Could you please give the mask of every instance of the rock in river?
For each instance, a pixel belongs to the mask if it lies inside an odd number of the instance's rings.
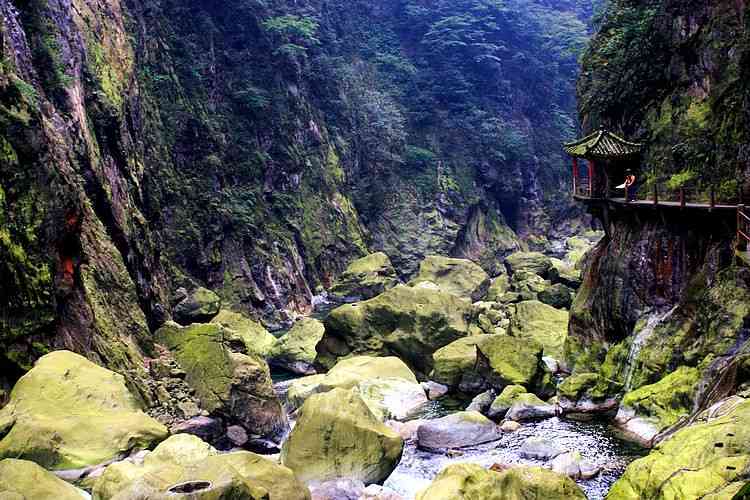
[[[329,370],[339,358],[358,355],[397,356],[408,364],[414,371],[423,376],[429,374],[433,366],[432,353],[458,339],[469,335],[469,327],[475,311],[469,301],[447,292],[420,286],[414,287],[399,285],[370,300],[358,303],[342,305],[331,312],[325,322],[325,334],[317,347],[318,353],[316,363]]]
[[[0,460],[0,498],[7,500],[42,500],[46,499],[65,500],[82,500],[89,498],[87,494],[62,480],[33,462],[13,459]]]
[[[264,360],[254,355],[245,355],[232,352],[226,346],[226,330],[218,324],[194,324],[185,328],[173,323],[168,323],[156,332],[156,340],[170,349],[179,365],[186,373],[186,380],[195,391],[204,409],[241,425],[251,433],[271,439],[278,439],[289,430],[287,417],[273,388],[268,366]]]
[[[171,437],[145,456],[141,462],[125,461],[110,465],[94,483],[93,496],[96,500],[137,500],[145,498],[156,500],[166,500],[183,496],[175,494],[180,486],[195,488],[192,498],[208,499],[221,498],[285,500],[311,500],[309,490],[297,480],[291,470],[250,452],[238,452],[222,454],[196,437],[184,434]]]
[[[529,339],[521,339],[509,336],[492,336],[492,338],[478,346],[477,363],[477,370],[491,386],[500,391],[508,385],[522,385],[526,387],[533,387],[537,382],[541,374],[540,364],[542,355],[542,346]]]
[[[493,422],[477,412],[466,411],[456,413],[437,419],[428,421],[419,427],[417,434],[419,447],[428,450],[439,450],[460,448],[498,440],[503,436],[499,427]]]
[[[541,460],[548,460],[565,453],[565,450],[556,445],[555,443],[548,439],[540,437],[530,437],[523,442],[520,449],[520,455],[525,458]]]
[[[404,442],[398,434],[379,420],[370,410],[357,391],[336,388],[329,392],[311,396],[300,409],[298,421],[282,449],[281,458],[283,464],[293,470],[298,478],[306,482],[321,482],[344,478],[362,481],[366,484],[383,482],[400,462]]]
[[[443,470],[429,487],[418,494],[415,500],[511,500],[532,499],[555,500],[585,500],[586,496],[571,479],[540,467],[518,467],[499,472],[492,471],[475,464],[454,464]]]
[[[413,286],[423,282],[435,283],[440,289],[457,295],[461,297],[470,298],[474,301],[485,295],[490,284],[489,276],[480,266],[469,260],[444,257],[440,256],[427,256],[420,264],[419,273],[408,283]]]
[[[329,291],[332,298],[342,302],[352,302],[370,299],[399,284],[398,276],[388,256],[382,252],[378,252],[366,256],[351,263],[342,275],[338,278]]]
[[[477,357],[477,347],[494,336],[488,335],[473,335],[475,336],[466,337],[459,339],[435,351],[433,355],[434,364],[434,368],[431,374],[431,379],[435,381],[453,388],[458,387],[462,377],[466,372],[474,369]]]
[[[267,357],[270,351],[277,341],[275,337],[261,324],[239,313],[226,310],[221,310],[218,315],[211,320],[211,323],[219,324],[225,328],[225,334],[228,342],[239,344],[239,352],[255,354],[262,357]]]
[[[192,323],[200,323],[209,321],[219,313],[221,305],[221,299],[216,293],[203,287],[199,287],[185,297],[174,307],[173,314],[176,321],[183,325],[188,325]]]
[[[280,338],[270,350],[269,355],[269,363],[273,365],[301,375],[310,375],[316,372],[313,365],[317,353],[315,349],[318,342],[322,339],[325,329],[322,322],[313,318],[306,318],[296,322],[286,335]]]
[[[165,427],[145,414],[127,388],[122,376],[99,366],[76,354],[66,351],[55,351],[40,358],[34,367],[19,380],[12,391],[9,403],[0,412],[0,458],[18,458],[32,460],[50,470],[73,469],[99,464],[135,450],[148,448],[166,438],[169,433]]]

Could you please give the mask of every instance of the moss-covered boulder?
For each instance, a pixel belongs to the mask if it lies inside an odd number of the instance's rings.
[[[514,273],[511,279],[511,290],[519,295],[524,300],[536,300],[539,293],[544,292],[552,286],[551,283],[540,276],[530,271],[523,270]]]
[[[423,282],[429,282],[437,284],[443,290],[475,301],[485,295],[490,284],[489,277],[481,267],[470,260],[450,258],[439,256],[429,256],[421,262],[418,274],[408,283],[413,286]]]
[[[491,283],[489,287],[485,296],[485,300],[493,302],[499,302],[501,297],[510,291],[510,277],[506,274],[502,274],[494,279]]]
[[[419,427],[417,432],[418,444],[420,448],[430,450],[441,450],[461,448],[494,441],[501,439],[503,433],[498,426],[480,413],[473,411],[462,411],[440,418],[427,421]]]
[[[502,419],[507,412],[521,395],[527,394],[526,388],[520,385],[509,385],[503,389],[501,393],[492,401],[487,414],[490,418],[497,419]]]
[[[276,343],[276,338],[261,324],[240,313],[233,312],[228,310],[221,310],[210,322],[224,326],[227,341],[232,342],[239,352],[255,354],[264,357],[268,356],[272,348]]]
[[[507,257],[505,262],[511,275],[521,271],[527,271],[546,278],[549,272],[552,267],[552,263],[549,257],[539,252],[516,252]]]
[[[541,291],[537,294],[538,300],[543,303],[559,309],[570,309],[573,298],[573,292],[569,287],[561,283],[557,283]]]
[[[617,396],[619,386],[598,373],[578,373],[567,377],[557,386],[558,405],[562,413],[572,418],[583,419],[596,415],[605,415],[614,416],[618,409],[619,403]]]
[[[296,380],[290,385],[287,395],[288,404],[293,409],[301,406],[305,400],[314,394],[327,392],[338,388],[358,390],[375,415],[382,419],[393,418],[403,418],[412,410],[427,401],[424,390],[411,370],[397,357],[381,357],[357,356],[339,361],[327,374],[311,376]]]
[[[282,449],[281,458],[283,464],[292,469],[300,480],[321,482],[341,478],[360,480],[367,484],[383,482],[399,463],[403,448],[403,440],[396,432],[381,422],[370,410],[357,390],[335,389],[326,393],[311,396],[300,409],[298,421]]]
[[[456,464],[448,467],[442,471],[428,488],[417,494],[416,500],[509,500],[532,499],[557,500],[585,500],[586,496],[571,479],[540,467],[518,467],[499,472],[492,471],[475,464]]]
[[[134,500],[142,498],[165,500],[176,497],[172,491],[176,485],[189,484],[196,485],[197,490],[192,498],[211,500],[223,498],[286,500],[310,500],[310,491],[297,480],[291,470],[253,453],[241,452],[222,454],[196,437],[179,433],[165,441],[140,461],[127,460],[110,465],[93,485],[93,500]]]
[[[525,301],[515,305],[515,313],[512,317],[509,333],[515,337],[533,340],[542,345],[544,349],[544,355],[560,360],[564,355],[564,347],[568,332],[569,315],[567,311],[561,310],[537,301]]]
[[[173,312],[174,320],[183,325],[188,325],[192,323],[199,323],[208,322],[219,313],[221,306],[221,298],[214,292],[205,288],[199,287],[193,291],[184,298],[174,307]]]
[[[455,341],[437,350],[433,355],[433,363],[434,368],[430,376],[430,379],[453,388],[458,387],[463,375],[467,372],[475,368],[477,356],[477,346],[491,338],[491,335],[474,335],[476,336],[465,337]]]
[[[562,284],[573,290],[579,289],[582,283],[582,274],[581,270],[577,269],[560,259],[551,258],[552,268],[550,271],[550,278],[553,282]]]
[[[660,431],[676,423],[682,418],[689,416],[693,410],[695,398],[700,378],[700,371],[696,368],[683,366],[662,378],[659,382],[639,388],[625,394],[622,400],[622,406],[634,409],[637,415],[650,419]]]
[[[0,460],[0,498],[7,500],[42,500],[46,499],[65,500],[82,500],[89,498],[87,494],[62,480],[35,463],[30,461],[13,459]]]
[[[80,468],[105,462],[130,451],[149,448],[167,437],[169,431],[165,427],[145,414],[126,386],[122,376],[101,367],[76,354],[66,351],[55,351],[40,358],[34,367],[18,381],[12,391],[9,404],[0,411],[0,458],[18,458],[33,461],[48,469],[54,470]]]
[[[530,393],[523,393],[515,396],[510,407],[505,415],[505,419],[519,422],[551,418],[556,415],[556,410],[555,406],[544,401],[534,394]]]
[[[332,298],[339,301],[352,302],[370,299],[399,284],[399,278],[388,256],[381,252],[377,252],[351,262],[345,271],[334,283],[329,292]]]
[[[526,387],[532,387],[538,382],[541,375],[541,370],[540,366],[542,354],[542,346],[530,339],[525,339],[507,336],[494,336],[477,347],[477,371],[491,386],[500,391],[508,385],[522,385]]]
[[[433,366],[432,353],[458,339],[469,335],[469,329],[474,312],[470,302],[451,293],[422,286],[411,287],[399,285],[368,301],[340,306],[331,312],[325,322],[325,333],[317,348],[318,353],[316,363],[327,369],[331,368],[339,358],[354,355],[396,356],[402,359],[416,372],[423,377],[429,374]]]
[[[179,365],[186,373],[186,381],[194,388],[203,408],[208,411],[238,423],[251,433],[274,439],[279,438],[289,430],[287,417],[273,388],[268,366],[264,360],[254,355],[244,355],[230,351],[227,346],[227,334],[224,328],[217,324],[194,324],[184,328],[170,322],[155,333],[156,340],[170,349]]]
[[[615,483],[607,496],[608,500],[635,500],[645,498],[708,498],[717,499],[732,498],[747,482],[745,472],[750,464],[750,401],[739,398],[732,398],[718,404],[701,414],[695,423],[684,428],[656,446],[649,455],[630,463],[622,478]]]
[[[315,347],[322,338],[325,331],[323,323],[313,318],[306,318],[296,322],[288,332],[276,342],[269,352],[269,363],[273,365],[298,374],[306,375],[315,374],[314,361],[317,354]]]

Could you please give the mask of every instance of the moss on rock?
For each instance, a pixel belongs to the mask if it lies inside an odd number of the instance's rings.
[[[313,318],[305,318],[296,322],[289,331],[276,342],[269,351],[268,356],[271,364],[299,374],[310,374],[315,372],[313,365],[317,353],[315,347],[322,338],[325,332],[325,328],[322,322]]]
[[[495,388],[501,390],[508,385],[522,385],[526,387],[533,387],[540,377],[540,365],[542,354],[542,346],[530,339],[523,339],[507,336],[494,336],[478,346],[477,365],[478,372]]]
[[[420,375],[424,376],[432,370],[433,364],[432,354],[438,349],[458,339],[469,335],[469,328],[474,312],[470,302],[450,293],[420,286],[412,287],[399,285],[372,299],[360,303],[343,305],[333,310],[325,321],[326,332],[317,347],[318,355],[315,362],[325,368],[331,368],[338,358],[356,355],[398,356]]]
[[[567,338],[569,316],[567,312],[537,301],[525,301],[515,305],[515,313],[512,317],[509,333],[515,337],[532,340],[542,345],[544,349],[544,355],[560,360],[564,358],[564,345]]]
[[[657,383],[645,386],[625,394],[622,401],[624,406],[634,409],[640,415],[653,418],[657,421],[659,429],[664,429],[676,423],[682,418],[691,414],[694,407],[694,401],[701,372],[696,368],[683,366],[666,376]]]
[[[276,343],[276,338],[264,327],[259,323],[240,313],[227,310],[221,310],[210,322],[225,327],[225,335],[228,341],[235,341],[240,343],[244,352],[255,354],[262,357],[267,357]]]
[[[367,484],[383,482],[398,465],[403,448],[403,440],[397,433],[385,425],[373,414],[357,391],[336,388],[327,393],[312,395],[301,408],[296,426],[282,447],[281,462],[293,470],[302,481],[324,481],[342,478],[361,480]]]
[[[341,300],[368,300],[399,284],[398,276],[389,258],[385,253],[377,252],[366,256],[352,262],[331,287],[329,291],[334,298]]]
[[[443,290],[461,297],[478,300],[485,294],[490,283],[488,274],[478,265],[469,260],[451,258],[439,256],[428,256],[420,263],[419,272],[408,284],[413,286],[423,282],[431,282],[436,284]]]
[[[457,387],[459,384],[463,375],[468,371],[475,368],[477,356],[477,346],[491,338],[491,335],[475,335],[477,336],[466,337],[455,341],[439,349],[433,354],[434,368],[430,375],[430,379],[450,387]]]
[[[33,462],[8,458],[0,461],[0,498],[8,500],[34,500],[38,499],[75,500],[83,500],[87,498],[87,494],[62,480]]]
[[[147,449],[167,437],[167,429],[142,411],[134,396],[129,391],[122,376],[98,366],[79,355],[66,351],[56,351],[42,357],[32,369],[20,379],[12,391],[9,404],[0,411],[0,458],[25,458],[52,470],[79,468],[102,463],[134,450]]]

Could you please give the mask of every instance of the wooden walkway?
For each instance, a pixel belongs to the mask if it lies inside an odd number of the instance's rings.
[[[652,208],[656,207],[661,208],[690,209],[694,210],[719,211],[727,211],[734,212],[738,210],[738,205],[724,204],[718,204],[687,202],[683,203],[679,201],[665,201],[659,200],[655,202],[652,200],[638,200],[627,202],[625,198],[588,198],[580,196],[574,197],[580,201],[594,201],[607,202],[627,207],[640,208]]]

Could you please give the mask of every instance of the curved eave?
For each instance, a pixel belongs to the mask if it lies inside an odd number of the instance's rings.
[[[571,156],[580,158],[591,159],[606,159],[631,158],[640,154],[642,148],[642,144],[631,142],[624,139],[610,132],[604,130],[600,130],[575,142],[568,143],[563,145],[564,151]]]

